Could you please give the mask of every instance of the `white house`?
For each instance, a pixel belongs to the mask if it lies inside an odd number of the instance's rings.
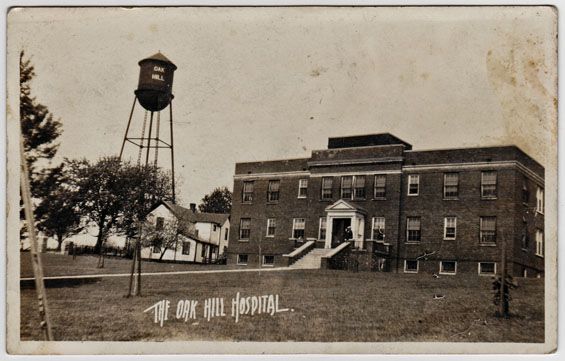
[[[229,222],[229,214],[205,213],[196,211],[194,203],[190,209],[168,202],[160,202],[148,214],[147,221],[153,225],[156,231],[163,230],[174,222],[179,233],[173,245],[165,250],[157,246],[151,246],[143,247],[141,253],[143,259],[158,259],[172,261],[180,261],[200,263],[207,263],[212,262],[224,255],[228,245],[230,223]]]

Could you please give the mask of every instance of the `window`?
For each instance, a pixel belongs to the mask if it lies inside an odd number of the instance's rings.
[[[326,237],[327,219],[326,217],[320,217],[319,226],[319,240],[324,240]]]
[[[249,203],[253,201],[253,197],[254,183],[253,181],[244,181],[243,184],[242,201],[245,202]]]
[[[217,230],[217,225],[213,225],[213,231],[216,232]]]
[[[302,238],[303,240],[304,236],[305,224],[305,219],[303,218],[294,218],[293,221],[293,230],[292,237],[296,239]]]
[[[183,241],[182,244],[182,254],[185,255],[189,255],[190,253],[190,246],[191,248],[190,242],[186,241]]]
[[[496,243],[496,217],[480,217],[480,243]]]
[[[407,273],[418,273],[419,267],[419,261],[417,260],[405,260],[404,263],[404,272]]]
[[[354,198],[359,199],[364,199],[365,197],[365,181],[366,177],[364,176],[354,176]]]
[[[341,179],[341,198],[347,199],[351,199],[352,195],[353,176],[342,176]]]
[[[280,181],[278,180],[270,180],[268,184],[268,188],[267,197],[268,202],[277,202],[279,199],[279,195]]]
[[[454,275],[456,274],[457,266],[457,262],[455,261],[441,261],[440,264],[440,268],[439,273],[442,274],[450,275]]]
[[[543,231],[538,229],[537,231],[536,229],[536,234],[535,238],[536,244],[536,255],[539,256],[543,257],[544,255],[544,238]]]
[[[385,218],[383,217],[374,217],[372,220],[372,239],[375,240],[380,240],[384,241],[385,239]]]
[[[492,262],[479,262],[478,265],[478,271],[479,275],[491,275],[491,276],[496,274],[496,263]]]
[[[225,229],[224,240],[225,240],[227,241],[229,237],[229,229],[227,228]]]
[[[263,266],[272,267],[274,264],[274,256],[272,255],[264,255],[263,258]]]
[[[250,237],[250,218],[241,218],[240,223],[240,240],[248,240]]]
[[[247,265],[248,261],[248,255],[246,254],[238,254],[237,259],[237,264],[240,265]]]
[[[268,184],[267,198],[268,202],[277,202],[279,199],[279,195],[280,181],[278,180],[270,180]]]
[[[497,198],[497,171],[483,171],[481,174],[481,197],[486,198]]]
[[[419,242],[421,238],[421,222],[420,217],[408,217],[407,220],[407,241],[410,242]]]
[[[160,246],[154,245],[156,246],[153,246],[152,252],[155,253],[160,253],[161,251],[161,250]]]
[[[332,192],[333,184],[333,178],[331,177],[323,177],[322,180],[322,190],[321,199],[324,200],[331,200],[333,197],[333,190]]]
[[[459,175],[458,173],[445,173],[444,176],[444,198],[451,199],[458,198]]]
[[[528,225],[524,217],[523,224],[522,229],[523,229],[522,233],[521,242],[521,246],[522,250],[528,250],[529,248],[529,242]]]
[[[269,237],[273,237],[275,236],[276,226],[276,221],[274,218],[271,218],[267,219],[267,232],[266,236]]]
[[[386,196],[386,175],[375,175],[374,186],[374,198],[377,199],[384,199]]]
[[[201,252],[201,257],[204,258],[206,257],[207,247],[206,245],[202,245]]]
[[[341,176],[341,198],[346,199],[365,199],[366,195],[365,186],[365,181],[366,177],[362,175],[358,176]]]
[[[299,179],[299,183],[298,198],[307,198],[308,179]]]
[[[527,231],[523,233],[521,239],[521,246],[522,250],[527,251],[529,248],[529,244],[530,240]]]
[[[543,188],[539,187],[538,186],[536,193],[536,211],[543,214],[544,212],[544,192]]]
[[[419,175],[409,175],[408,178],[408,195],[411,196],[415,196],[419,194]]]
[[[160,231],[163,230],[164,226],[164,218],[162,217],[157,217],[156,221],[156,225],[155,227],[156,231]]]
[[[529,202],[530,193],[529,190],[528,184],[528,180],[525,176],[523,179],[522,190],[522,202],[526,204]]]
[[[447,240],[455,240],[456,238],[456,228],[457,218],[455,217],[445,217],[444,220],[444,239]]]

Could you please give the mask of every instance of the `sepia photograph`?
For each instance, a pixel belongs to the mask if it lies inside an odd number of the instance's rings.
[[[201,7],[12,7],[7,14],[7,226],[6,341],[9,354],[277,354],[550,353],[557,348],[557,8],[550,6],[333,6]]]

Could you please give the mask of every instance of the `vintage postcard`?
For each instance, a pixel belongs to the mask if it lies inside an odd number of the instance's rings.
[[[557,9],[551,6],[353,7],[14,7],[7,14],[7,347],[10,354],[211,354],[518,353],[550,353],[557,348]]]

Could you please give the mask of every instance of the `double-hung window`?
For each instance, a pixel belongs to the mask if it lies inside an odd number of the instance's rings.
[[[480,217],[480,243],[491,244],[496,242],[496,217]]]
[[[293,232],[292,234],[293,238],[298,239],[304,239],[305,233],[305,219],[303,218],[294,218],[293,221]]]
[[[379,240],[384,241],[385,239],[385,217],[374,217],[372,220],[372,239],[375,240]]]
[[[535,237],[536,247],[536,255],[542,257],[543,257],[544,253],[544,238],[543,231],[537,228]]]
[[[323,177],[322,180],[322,188],[321,199],[324,200],[332,200],[333,196],[333,178],[331,177]]]
[[[273,218],[268,218],[267,221],[267,230],[266,237],[273,237],[275,236],[276,228],[276,220]]]
[[[410,196],[417,196],[419,193],[420,178],[419,175],[417,175],[411,174],[413,175],[408,175],[408,190],[407,194]]]
[[[241,218],[240,223],[240,235],[239,239],[242,240],[249,240],[250,236],[250,218]]]
[[[280,181],[278,180],[270,180],[268,184],[268,188],[267,197],[268,202],[277,202],[279,199],[280,194],[279,191],[280,185]]]
[[[353,197],[352,196],[353,176],[342,176],[341,179],[341,198],[347,199],[351,199]]]
[[[307,198],[308,179],[304,178],[305,179],[299,179],[299,183],[298,198]]]
[[[360,175],[358,176],[354,176],[354,198],[357,199],[365,199],[366,195],[365,188],[365,181],[366,177],[364,175]]]
[[[245,203],[249,203],[253,201],[253,197],[254,183],[253,181],[245,181],[243,182],[242,201]]]
[[[530,195],[528,184],[528,180],[525,176],[523,179],[522,188],[522,201],[524,204],[528,204]]]
[[[497,171],[483,171],[481,174],[481,197],[486,198],[497,198]]]
[[[457,218],[455,217],[445,217],[444,220],[444,239],[447,240],[455,240],[456,238],[456,234]]]
[[[382,174],[380,175],[375,175],[374,184],[374,198],[377,199],[382,199],[386,198],[386,175]]]
[[[459,178],[459,174],[457,173],[445,173],[444,176],[444,198],[449,199],[453,199],[458,198]]]
[[[420,217],[408,217],[407,220],[407,241],[410,242],[420,242],[421,238],[421,221]]]
[[[536,196],[536,211],[542,214],[544,213],[544,192],[543,188],[539,187],[537,187]]]
[[[319,235],[318,239],[321,240],[325,240],[326,236],[327,220],[327,218],[325,217],[320,217],[319,224]]]

